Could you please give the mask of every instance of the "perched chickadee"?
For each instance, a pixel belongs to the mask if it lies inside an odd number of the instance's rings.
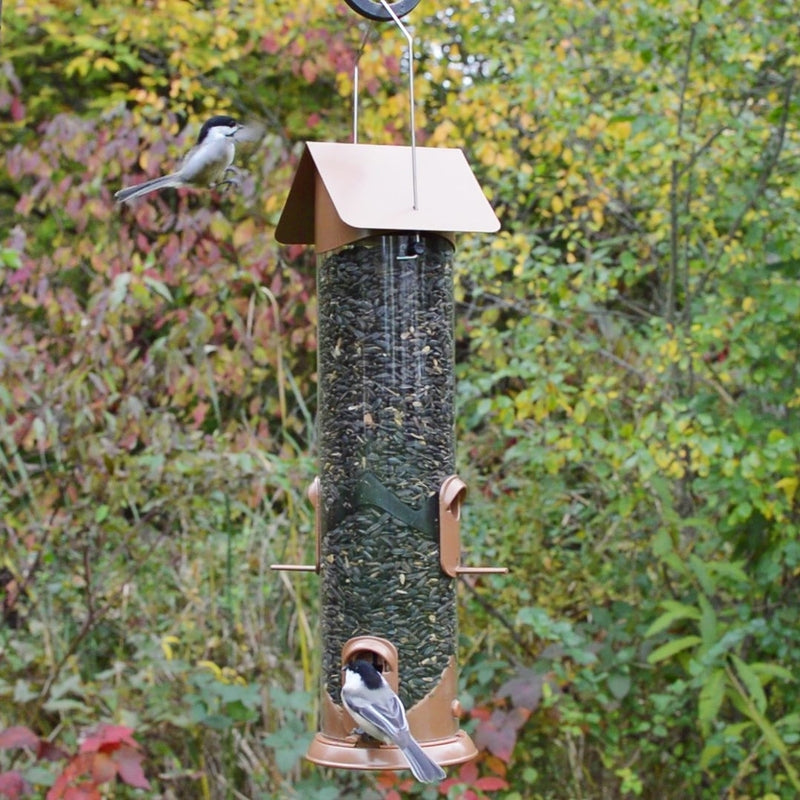
[[[204,187],[223,182],[230,171],[234,171],[232,164],[235,154],[236,134],[245,127],[229,116],[215,115],[205,122],[200,131],[196,145],[187,153],[179,168],[173,173],[122,189],[115,194],[116,201],[122,203],[151,192],[170,187],[195,186]]]
[[[377,740],[396,745],[404,754],[414,775],[418,781],[427,783],[440,781],[446,777],[444,770],[429,757],[411,735],[403,705],[379,671],[365,660],[355,660],[343,668],[344,682],[341,692],[343,704],[363,732]]]

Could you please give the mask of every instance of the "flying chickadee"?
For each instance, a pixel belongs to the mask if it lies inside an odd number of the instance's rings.
[[[429,757],[411,735],[403,705],[379,671],[365,660],[356,660],[343,667],[344,681],[341,692],[343,704],[363,732],[378,740],[395,745],[403,752],[416,779],[425,783],[440,781],[446,777],[444,770]]]
[[[122,189],[115,194],[116,202],[123,203],[148,193],[170,187],[194,186],[204,187],[225,182],[229,172],[236,172],[232,164],[235,155],[236,145],[245,142],[252,143],[258,141],[263,133],[263,127],[258,125],[243,126],[230,116],[216,115],[207,120],[201,128],[196,145],[187,153],[178,169],[173,173]]]

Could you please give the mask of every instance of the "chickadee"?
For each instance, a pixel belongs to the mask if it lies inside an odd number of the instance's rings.
[[[411,735],[403,705],[379,671],[365,660],[355,660],[343,668],[344,678],[341,694],[343,704],[363,732],[378,740],[395,745],[403,752],[416,779],[425,783],[440,781],[446,777],[444,770],[429,757]]]
[[[200,131],[196,145],[187,153],[178,170],[170,174],[122,189],[115,194],[116,201],[122,203],[151,192],[170,187],[193,186],[207,187],[224,181],[228,172],[234,170],[232,164],[235,154],[235,135],[244,127],[230,116],[216,115],[205,122]]]

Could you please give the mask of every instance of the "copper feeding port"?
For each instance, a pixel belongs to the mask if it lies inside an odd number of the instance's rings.
[[[445,479],[440,488],[439,495],[439,530],[440,546],[439,551],[441,568],[448,576],[453,577],[463,574],[506,574],[509,570],[505,567],[468,567],[460,565],[461,549],[460,523],[461,515],[461,507],[467,494],[467,485],[456,475],[452,475]]]
[[[393,644],[387,640],[379,637],[367,636],[352,639],[346,643],[342,650],[342,668],[356,660],[364,660],[373,665],[377,671],[381,673],[394,692],[398,692],[398,674],[397,670],[398,660],[397,650]]]

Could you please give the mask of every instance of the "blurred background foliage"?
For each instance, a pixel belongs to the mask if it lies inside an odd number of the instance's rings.
[[[301,760],[317,722],[316,585],[314,577],[272,574],[269,563],[312,558],[312,521],[305,490],[314,475],[316,302],[313,251],[276,245],[273,233],[305,140],[350,140],[353,56],[362,43],[360,141],[406,144],[408,137],[404,42],[390,25],[363,23],[343,4],[288,2],[5,0],[0,57],[0,414],[0,729],[23,724],[68,748],[100,721],[131,726],[143,747],[151,798],[491,797],[591,800],[618,798],[791,798],[800,795],[800,491],[800,130],[800,35],[792,3],[662,0],[421,3],[408,19],[416,36],[419,139],[426,145],[462,147],[504,224],[499,235],[460,237],[457,284],[459,470],[472,489],[464,520],[468,561],[510,565],[509,577],[463,582],[461,612],[464,724],[482,749],[478,764],[451,769],[447,784],[422,789],[401,776],[332,773]],[[119,209],[111,196],[122,185],[156,175],[190,146],[204,117],[221,110],[266,123],[267,133],[238,192],[167,192]],[[59,768],[12,749],[0,752],[0,770],[20,770],[38,796]]]

